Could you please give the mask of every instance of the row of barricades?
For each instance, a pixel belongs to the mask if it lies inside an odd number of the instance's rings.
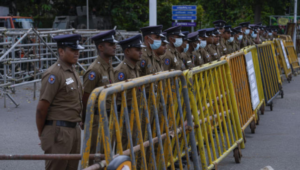
[[[115,158],[121,155],[129,155],[131,162],[130,169],[183,169],[186,165],[186,169],[214,169],[223,158],[233,151],[235,162],[239,163],[242,155],[240,149],[245,147],[244,131],[250,124],[251,132],[255,134],[255,129],[259,122],[259,111],[264,115],[264,105],[270,106],[273,111],[273,101],[279,94],[283,97],[281,73],[283,70],[288,79],[291,75],[291,60],[286,60],[290,55],[282,54],[288,50],[284,47],[289,47],[284,40],[277,39],[259,45],[247,47],[237,52],[222,57],[220,61],[216,61],[185,71],[167,71],[118,83],[95,89],[89,99],[88,104],[83,145],[81,167],[89,169],[105,167]],[[97,144],[97,153],[104,153],[104,159],[88,168],[91,142],[92,127],[96,105],[98,105],[99,121]]]

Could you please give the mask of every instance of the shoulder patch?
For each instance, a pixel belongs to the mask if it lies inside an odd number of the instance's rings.
[[[146,63],[146,61],[144,60],[142,60],[140,65],[143,69],[145,67]]]
[[[118,73],[118,79],[120,80],[124,80],[125,76],[126,75],[122,72]]]
[[[89,80],[94,80],[96,75],[94,71],[91,71],[89,74]]]
[[[52,84],[55,82],[56,77],[54,75],[50,75],[48,79],[48,81],[51,85]]]
[[[168,59],[165,59],[164,63],[167,65],[171,64],[170,63],[170,59],[166,58]]]

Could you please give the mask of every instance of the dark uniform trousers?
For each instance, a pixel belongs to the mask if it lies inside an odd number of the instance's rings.
[[[53,121],[53,125],[46,125],[44,128],[40,138],[41,142],[41,146],[44,151],[45,154],[64,154],[68,153],[73,154],[79,154],[80,152],[81,140],[81,131],[79,127],[80,126],[72,127],[68,127],[56,126],[56,121]],[[45,167],[45,169],[50,170],[76,170],[78,167],[79,161],[77,160],[46,160]]]

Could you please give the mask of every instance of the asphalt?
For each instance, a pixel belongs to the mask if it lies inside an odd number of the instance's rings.
[[[243,156],[239,165],[234,162],[233,154],[229,154],[218,166],[218,170],[260,170],[266,166],[270,166],[276,170],[294,170],[299,169],[300,149],[299,143],[300,139],[300,120],[300,116],[299,112],[300,108],[300,92],[298,89],[300,86],[300,76],[293,78],[290,84],[285,80],[283,83],[284,97],[282,100],[279,95],[273,102],[273,112],[266,106],[265,114],[260,116],[260,123],[256,129],[256,133],[252,135],[249,128],[245,129],[247,142],[245,149],[242,149]],[[2,94],[0,97],[0,154],[44,154],[39,145],[40,142],[37,133],[35,121],[35,111],[38,100],[33,101],[33,84],[16,88],[16,93],[12,95],[16,101],[21,105],[17,108],[7,97],[7,108],[3,107],[4,100]],[[0,170],[13,170],[17,169],[28,170],[39,170],[44,169],[44,161],[0,161]],[[39,95],[40,84],[37,84],[37,99]]]

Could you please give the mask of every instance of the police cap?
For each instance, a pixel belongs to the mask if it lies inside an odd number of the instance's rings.
[[[246,27],[249,28],[249,26],[250,22],[245,22],[238,24],[242,27]]]
[[[216,20],[218,21],[214,21],[213,23],[215,27],[215,28],[219,28],[220,29],[224,27],[226,23],[224,20]]]
[[[214,34],[215,28],[207,28],[206,31],[206,35],[209,36],[217,36]]]
[[[114,31],[116,30],[109,30],[111,31],[106,31],[99,34],[95,35],[91,38],[95,43],[107,42],[114,43],[118,43],[117,39],[116,41],[114,37],[116,32]]]
[[[178,35],[183,37],[186,35],[182,34],[181,29],[183,27],[179,26],[173,26],[175,27],[171,27],[165,30],[164,32],[166,32],[168,36],[171,35]]]
[[[198,31],[190,33],[188,35],[189,42],[192,42],[199,41],[199,35]]]
[[[188,37],[189,31],[183,31],[182,33],[184,34],[183,41],[188,41]]]
[[[199,32],[198,33],[199,37],[203,37],[204,38],[208,37],[206,34],[206,29],[201,29],[197,31]]]
[[[158,25],[156,26],[152,26],[144,27],[140,29],[142,33],[143,36],[155,34],[154,35],[164,36],[162,34],[162,30],[163,26],[162,25]]]
[[[135,47],[136,48],[140,48],[145,47],[142,42],[142,38],[141,34],[137,34],[139,35],[136,35],[127,39],[121,41],[120,40],[118,44],[122,47],[123,51],[127,48],[131,48]]]
[[[227,32],[232,33],[232,30],[231,25],[226,25],[224,28],[226,33]]]
[[[69,34],[67,35],[60,35],[53,37],[53,39],[56,43],[57,41],[57,47],[69,47],[73,49],[82,50],[85,48],[79,44],[79,42],[81,39],[81,35],[77,34]]]

